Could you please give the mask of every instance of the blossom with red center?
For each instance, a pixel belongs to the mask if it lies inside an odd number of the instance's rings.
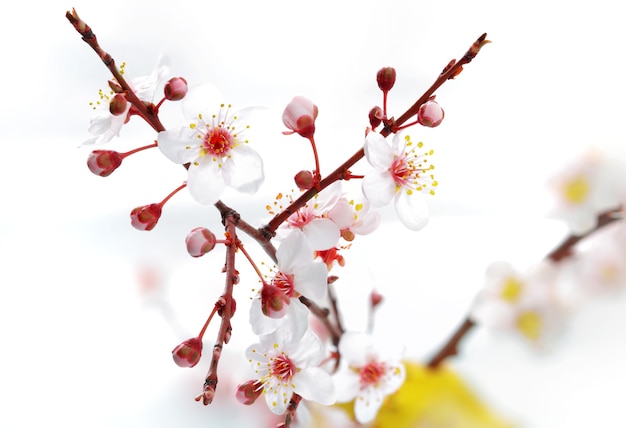
[[[438,184],[433,175],[434,166],[429,162],[429,158],[434,152],[422,150],[423,144],[414,145],[407,134],[403,139],[398,135],[394,136],[391,147],[381,134],[371,131],[366,137],[364,149],[367,160],[375,169],[364,177],[362,184],[362,190],[367,199],[375,206],[385,206],[393,200],[398,217],[406,227],[412,230],[418,230],[424,227],[428,221],[428,206],[423,197],[424,193],[435,195],[434,189]]]
[[[335,205],[341,197],[341,183],[335,182],[319,193],[305,205],[288,217],[287,221],[278,228],[277,235],[280,237],[296,229],[302,231],[314,250],[325,250],[334,247],[341,236],[339,228],[335,222],[328,217],[328,213]]]
[[[374,231],[379,226],[381,219],[380,214],[376,212],[369,212],[369,204],[367,200],[361,203],[353,200],[349,200],[344,197],[339,200],[328,212],[328,218],[334,221],[339,228],[342,236],[346,241],[352,241],[355,234],[366,235]]]
[[[249,346],[246,351],[246,355],[262,388],[267,405],[274,414],[282,415],[286,410],[292,395],[296,393],[306,400],[312,400],[324,405],[335,404],[335,389],[331,376],[325,371],[319,367],[324,357],[324,348],[319,338],[308,329],[300,336],[285,334],[281,329],[271,334],[260,336],[260,343]]]
[[[264,282],[257,298],[253,300],[250,312],[250,323],[255,334],[266,334],[272,332],[281,326],[291,331],[293,335],[300,335],[308,328],[308,311],[298,298],[302,295],[317,301],[325,299],[327,291],[327,270],[325,264],[318,260],[314,260],[314,252],[301,231],[295,230],[282,241],[276,253],[278,270],[270,280]]]
[[[245,193],[253,193],[257,191],[264,179],[262,160],[258,153],[249,147],[246,134],[249,129],[248,121],[255,108],[247,108],[235,113],[231,113],[231,106],[217,101],[209,104],[210,100],[219,100],[220,94],[211,86],[203,86],[189,92],[183,101],[183,108],[190,121],[190,125],[160,132],[158,136],[158,146],[166,157],[177,164],[189,164],[187,186],[193,198],[201,204],[213,204],[219,199],[226,187],[230,187]],[[214,107],[219,107],[218,113],[210,113]]]
[[[338,348],[343,366],[334,377],[338,388],[337,395],[337,402],[348,402],[354,400],[355,419],[360,423],[367,423],[373,420],[381,406],[385,397],[399,389],[405,379],[405,369],[403,363],[399,360],[403,352],[402,347],[394,346],[375,347],[372,337],[362,333],[347,332],[341,338]]]

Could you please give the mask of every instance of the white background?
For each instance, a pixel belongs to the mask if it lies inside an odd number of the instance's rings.
[[[489,262],[502,258],[523,267],[541,259],[567,233],[563,225],[543,219],[549,207],[543,183],[575,153],[591,146],[620,151],[624,143],[624,29],[620,5],[614,1],[436,2],[408,1],[140,2],[37,2],[5,5],[0,22],[2,56],[0,112],[1,135],[0,299],[2,426],[42,426],[57,423],[67,426],[146,427],[205,426],[220,419],[219,426],[238,426],[231,407],[225,423],[219,406],[206,408],[192,401],[201,388],[208,358],[191,370],[178,369],[171,361],[170,348],[198,331],[221,289],[220,256],[190,261],[181,242],[189,229],[202,224],[220,230],[215,209],[197,207],[184,192],[167,205],[157,229],[142,234],[129,227],[128,212],[136,206],[158,201],[184,179],[184,171],[155,152],[129,158],[120,170],[105,180],[90,174],[84,163],[89,150],[77,146],[88,137],[89,105],[109,77],[107,70],[65,19],[64,12],[74,6],[118,63],[126,60],[129,77],[149,74],[161,52],[167,56],[172,73],[184,76],[191,83],[213,82],[238,106],[267,105],[271,109],[266,127],[274,137],[255,143],[265,160],[267,180],[259,194],[247,199],[229,192],[223,198],[252,222],[261,221],[265,204],[291,187],[290,177],[299,169],[311,169],[308,143],[297,137],[281,136],[280,111],[295,94],[310,97],[320,109],[316,132],[323,173],[328,173],[361,145],[368,109],[382,101],[373,76],[381,66],[394,66],[399,76],[388,105],[397,117],[428,87],[450,59],[460,57],[483,31],[492,41],[459,77],[436,92],[447,117],[438,129],[413,129],[411,135],[435,149],[439,194],[431,200],[432,221],[426,229],[412,235],[395,223],[392,212],[378,233],[354,242],[339,292],[349,328],[363,328],[363,301],[373,286],[387,296],[378,318],[378,332],[406,341],[410,358],[425,359],[465,315]],[[524,427],[540,428],[626,425],[620,396],[626,373],[623,363],[624,298],[594,302],[573,318],[567,335],[551,354],[537,356],[516,343],[494,339],[480,331],[466,340],[463,355],[454,363],[473,388],[504,416]],[[246,330],[247,301],[256,282],[250,274],[238,293],[240,323],[223,366],[238,367],[239,352],[252,340]],[[151,142],[156,136],[134,119],[111,148],[125,150]],[[137,287],[137,275],[147,268],[162,274],[162,296],[169,306],[159,306]],[[181,125],[177,105],[163,107],[166,127]],[[233,376],[222,380],[223,394],[246,375],[233,370]]]

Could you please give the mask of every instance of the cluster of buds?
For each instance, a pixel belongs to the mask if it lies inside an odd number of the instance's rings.
[[[443,121],[444,115],[444,111],[432,95],[427,101],[421,104],[417,113],[417,118],[414,122],[401,126],[396,126],[394,119],[388,117],[387,108],[387,100],[388,94],[395,84],[396,78],[396,72],[394,68],[390,67],[383,67],[377,73],[376,78],[378,86],[383,93],[383,107],[376,106],[371,109],[368,114],[369,122],[373,130],[383,123],[383,127],[394,133],[400,130],[416,124],[432,128],[437,127]]]

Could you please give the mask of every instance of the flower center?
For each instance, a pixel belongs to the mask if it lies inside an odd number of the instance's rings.
[[[377,361],[372,361],[361,368],[359,372],[360,380],[360,384],[362,388],[374,385],[375,386],[377,385],[385,374],[386,370],[385,364]]]
[[[296,371],[296,367],[294,363],[290,360],[288,356],[283,353],[277,356],[270,359],[270,375],[275,378],[283,382],[289,382],[294,375]]]
[[[287,221],[290,226],[296,228],[302,228],[313,220],[315,216],[312,210],[305,206],[294,213],[289,217]]]
[[[565,184],[563,191],[564,196],[567,201],[575,204],[579,204],[584,202],[588,195],[590,189],[589,183],[587,179],[583,176],[579,176],[574,178]]]
[[[417,153],[415,148],[410,147],[414,144],[410,140],[408,134],[405,138],[406,144],[401,153],[395,155],[389,170],[396,185],[396,192],[403,190],[412,195],[413,191],[426,192],[435,195],[434,189],[438,184],[432,173],[427,173],[435,167],[428,162],[428,157],[435,152],[432,150],[421,153]],[[423,143],[417,143],[417,148],[423,148]]]
[[[533,311],[527,311],[521,313],[517,318],[516,325],[520,332],[527,338],[534,341],[538,340],[541,334],[542,325],[542,321],[540,315]]]
[[[506,280],[502,288],[500,293],[500,297],[504,300],[509,303],[513,303],[517,301],[520,296],[523,287],[521,282],[516,279],[511,277]]]
[[[208,154],[213,156],[220,157],[227,155],[230,150],[233,146],[235,140],[234,137],[229,130],[220,126],[216,128],[211,128],[204,136],[202,147],[203,154]]]
[[[294,292],[293,275],[289,275],[279,271],[271,281],[271,285],[276,287],[283,292],[286,296],[290,298],[293,296]]]

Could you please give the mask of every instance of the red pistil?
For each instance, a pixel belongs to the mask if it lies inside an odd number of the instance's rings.
[[[360,381],[361,387],[367,387],[372,385],[376,386],[384,375],[386,371],[386,368],[384,364],[376,361],[372,361],[361,368],[359,372],[360,377]]]
[[[208,131],[204,136],[203,146],[202,147],[206,153],[215,156],[223,156],[227,154],[233,146],[234,140],[233,135],[226,129],[221,127],[209,129]]]
[[[289,382],[294,375],[296,371],[296,367],[294,363],[284,353],[272,359],[271,364],[271,370],[270,372],[272,376],[284,382]]]

